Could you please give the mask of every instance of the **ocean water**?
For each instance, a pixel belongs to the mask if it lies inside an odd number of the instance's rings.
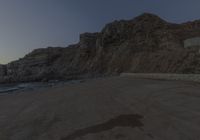
[[[15,93],[17,91],[22,91],[31,90],[44,88],[53,87],[65,84],[75,84],[83,82],[83,80],[71,80],[69,81],[56,81],[46,82],[42,82],[26,83],[10,84],[0,84],[0,94],[11,93]]]
[[[18,84],[0,84],[0,94],[8,93],[12,93],[17,91],[30,90],[41,88],[44,88],[53,86],[55,83],[20,83]]]

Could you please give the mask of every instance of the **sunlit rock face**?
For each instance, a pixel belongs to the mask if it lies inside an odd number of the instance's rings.
[[[184,42],[184,46],[185,48],[195,46],[200,46],[200,37],[193,37],[195,38],[190,38],[185,40]]]
[[[200,52],[200,37],[193,37],[195,38],[190,38],[185,40],[184,43],[184,47],[190,49],[195,50],[199,52]]]

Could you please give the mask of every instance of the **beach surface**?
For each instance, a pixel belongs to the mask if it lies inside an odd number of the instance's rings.
[[[200,84],[194,82],[159,80],[136,78],[130,75],[123,75],[120,76],[87,80],[79,83],[67,83],[61,86],[41,89],[31,91],[23,91],[10,94],[0,94],[0,140],[200,140]]]

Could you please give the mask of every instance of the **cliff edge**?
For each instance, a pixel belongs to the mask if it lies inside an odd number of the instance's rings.
[[[198,20],[181,24],[175,24],[167,22],[154,14],[145,13],[131,20],[125,20],[115,21],[106,25],[101,32],[95,33],[85,33],[80,35],[80,41],[76,44],[64,48],[60,47],[51,47],[43,49],[37,49],[27,55],[23,58],[5,65],[0,65],[0,83],[13,82],[47,81],[49,80],[62,79],[71,79],[83,77],[92,77],[96,76],[118,74],[123,72],[146,73],[200,73],[200,44],[187,42],[190,46],[185,47],[184,40],[195,38],[197,41],[200,36],[200,21]]]

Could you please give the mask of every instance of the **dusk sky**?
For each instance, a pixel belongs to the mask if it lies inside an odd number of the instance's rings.
[[[0,63],[6,63],[24,56],[27,53],[36,48],[40,48],[50,46],[62,46],[64,47],[70,44],[78,42],[79,34],[85,32],[94,32],[99,31],[103,28],[105,24],[117,19],[130,19],[145,12],[148,12],[156,14],[169,21],[179,23],[189,21],[189,20],[200,19],[200,0],[0,0]]]

